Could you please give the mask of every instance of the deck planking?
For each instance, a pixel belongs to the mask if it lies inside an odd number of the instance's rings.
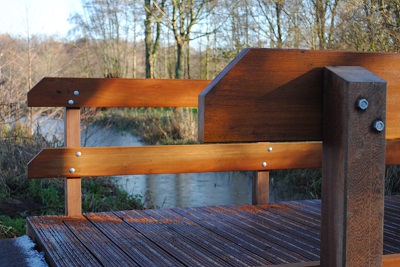
[[[265,205],[238,205],[152,210],[140,210],[94,213],[74,217],[54,216],[28,217],[28,234],[41,249],[45,251],[46,258],[51,266],[261,266],[300,262],[311,262],[319,260],[320,246],[321,200],[308,200],[306,201],[294,201]],[[387,196],[385,200],[384,241],[383,254],[400,254],[400,196]]]

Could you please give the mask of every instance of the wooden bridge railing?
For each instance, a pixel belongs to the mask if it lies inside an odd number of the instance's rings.
[[[397,71],[400,64],[400,54],[372,53],[354,53],[319,51],[247,49],[243,51],[214,81],[176,80],[90,79],[45,78],[28,93],[28,106],[49,106],[66,107],[65,125],[66,147],[41,151],[28,165],[28,178],[55,177],[66,177],[66,215],[81,215],[81,177],[111,175],[250,170],[259,171],[253,182],[254,188],[253,193],[261,202],[267,193],[259,185],[266,185],[268,180],[268,170],[299,168],[323,168],[323,216],[321,264],[325,266],[379,266],[382,261],[383,189],[384,165],[400,164],[400,120],[400,112],[396,111],[400,103],[400,76]],[[200,141],[210,144],[174,146],[80,148],[80,108],[84,107],[197,106],[198,95]],[[369,249],[365,249],[366,238]]]

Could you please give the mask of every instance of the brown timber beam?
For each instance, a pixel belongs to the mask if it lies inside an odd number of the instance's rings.
[[[386,82],[372,73],[360,67],[328,67],[325,71],[323,135],[322,192],[321,252],[321,266],[327,267],[334,266],[382,266],[383,236],[385,152]]]

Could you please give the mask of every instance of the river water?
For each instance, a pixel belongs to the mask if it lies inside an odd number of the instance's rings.
[[[209,205],[244,204],[251,203],[252,172],[238,172],[208,173],[196,173],[153,175],[134,175],[113,177],[114,181],[130,194],[143,196],[145,202],[145,206],[158,208],[189,207]],[[143,146],[139,138],[127,132],[116,131],[111,129],[95,128],[91,127],[86,131],[82,130],[82,146],[94,147],[103,146]],[[40,122],[42,134],[47,135],[46,139],[62,139],[63,127],[63,121]]]

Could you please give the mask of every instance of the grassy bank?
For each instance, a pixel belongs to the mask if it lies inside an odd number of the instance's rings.
[[[2,127],[0,134],[0,164],[1,168],[0,183],[0,239],[5,238],[9,238],[25,234],[25,220],[26,216],[53,214],[64,214],[64,179],[42,179],[28,180],[26,170],[27,163],[43,148],[53,146],[54,144],[49,143],[39,135],[31,135],[27,129],[21,125],[17,125],[12,128]],[[84,212],[92,212],[116,210],[129,209],[139,209],[143,207],[141,196],[131,196],[126,192],[112,182],[111,178],[105,177],[83,179],[82,184],[82,207]]]

